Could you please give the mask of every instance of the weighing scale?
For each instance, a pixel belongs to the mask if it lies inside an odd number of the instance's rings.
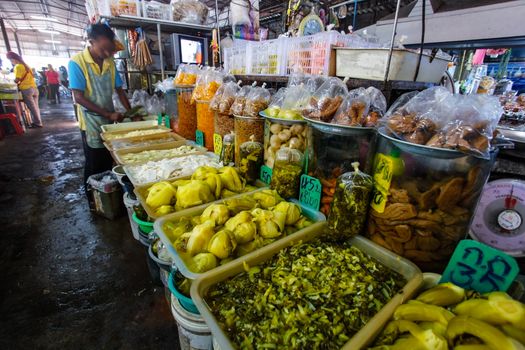
[[[525,182],[511,179],[502,179],[490,182],[485,185],[480,201],[477,207],[470,231],[471,238],[498,249],[512,256],[519,257],[525,256]]]

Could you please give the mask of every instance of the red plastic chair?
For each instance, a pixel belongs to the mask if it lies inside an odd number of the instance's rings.
[[[17,118],[15,114],[10,113],[8,114],[0,114],[0,120],[7,119],[5,120],[9,120],[17,135],[21,135],[24,134],[24,131]]]

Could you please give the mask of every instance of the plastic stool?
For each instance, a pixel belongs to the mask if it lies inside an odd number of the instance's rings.
[[[10,113],[8,114],[0,114],[0,120],[7,119],[5,120],[9,120],[17,135],[21,135],[24,134],[24,131],[18,121],[15,114]]]

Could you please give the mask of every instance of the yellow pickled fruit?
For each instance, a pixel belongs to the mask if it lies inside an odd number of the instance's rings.
[[[464,300],[465,296],[465,290],[462,288],[453,284],[454,283],[446,282],[438,285],[422,293],[415,299],[424,303],[429,304],[440,306],[445,306],[454,305]]]
[[[458,304],[454,309],[454,313],[461,315],[466,315],[495,325],[499,325],[507,323],[516,323],[525,318],[525,311],[522,304],[512,299],[505,299],[495,298],[487,300],[485,299],[471,299]]]
[[[453,313],[441,307],[433,305],[430,305],[415,301],[412,301],[408,303],[401,305],[395,310],[394,315],[394,319],[397,320],[422,321],[437,322],[441,323],[445,325],[454,317]]]
[[[456,338],[465,334],[473,335],[481,340],[492,350],[518,350],[514,344],[505,334],[495,327],[487,323],[469,316],[461,315],[453,318],[449,323],[447,329],[447,338],[451,346],[453,345]]]
[[[403,320],[396,320],[390,322],[385,329],[385,333],[389,334],[393,333],[399,335],[406,333],[410,333],[411,338],[416,339],[417,342],[413,341],[399,344],[400,339],[398,339],[394,345],[387,348],[388,349],[407,349],[446,350],[448,349],[446,340],[440,335],[429,329],[423,329],[414,322]],[[406,346],[404,348],[400,345]]]
[[[199,253],[205,252],[211,239],[214,234],[214,229],[215,225],[213,221],[209,220],[201,224],[194,227],[189,238],[187,242],[186,248],[187,252],[191,255],[195,255]]]
[[[172,184],[166,181],[162,181],[153,185],[149,188],[148,194],[146,200],[146,204],[152,208],[155,209],[165,205],[170,205],[172,201],[176,196],[177,191]]]
[[[226,229],[218,232],[213,235],[208,245],[208,252],[214,254],[217,258],[221,259],[225,259],[229,257],[235,249],[237,245],[232,232]]]
[[[525,331],[516,327],[515,326],[506,324],[507,325],[501,325],[501,328],[504,333],[508,336],[515,339],[525,346]]]
[[[161,206],[155,210],[155,214],[158,216],[161,216],[166,215],[174,211],[173,207],[169,205],[165,205]]]

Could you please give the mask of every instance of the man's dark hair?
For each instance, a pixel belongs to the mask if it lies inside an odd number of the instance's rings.
[[[110,40],[111,41],[113,41],[115,37],[115,34],[107,25],[99,23],[100,24],[93,24],[87,27],[87,35],[88,39],[96,39],[100,37],[104,37]]]

